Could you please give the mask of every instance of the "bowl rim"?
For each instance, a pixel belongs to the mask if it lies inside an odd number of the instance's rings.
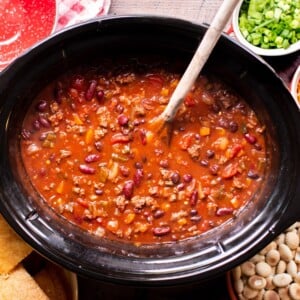
[[[282,56],[290,54],[300,50],[300,41],[297,42],[291,45],[286,49],[264,49],[253,45],[246,40],[240,31],[238,22],[239,18],[240,9],[244,0],[241,0],[235,8],[232,15],[232,26],[234,34],[237,40],[246,47],[253,52],[259,55],[266,56]]]
[[[299,65],[296,70],[292,78],[291,85],[291,92],[298,107],[300,110],[300,99],[298,99],[297,91],[298,87],[298,84],[300,80],[300,65]]]

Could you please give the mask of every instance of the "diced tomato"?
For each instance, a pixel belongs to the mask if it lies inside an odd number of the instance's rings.
[[[238,166],[235,164],[230,164],[226,166],[221,172],[221,177],[225,179],[229,179],[236,175],[238,172]]]
[[[196,105],[196,101],[194,97],[193,98],[192,94],[188,94],[185,98],[184,100],[184,104],[188,107],[192,107]]]
[[[188,134],[184,134],[181,139],[179,143],[181,149],[183,150],[187,150],[187,148],[191,146],[193,141],[194,135],[194,133],[186,133]]]

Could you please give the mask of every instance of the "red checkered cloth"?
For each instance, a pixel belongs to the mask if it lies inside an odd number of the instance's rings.
[[[58,0],[57,5],[58,16],[57,17],[56,31],[68,26],[99,16],[107,14],[109,10],[111,1],[109,0]]]

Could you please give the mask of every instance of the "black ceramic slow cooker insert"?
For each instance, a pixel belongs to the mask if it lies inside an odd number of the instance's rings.
[[[168,55],[168,53],[181,56],[188,61],[192,56],[207,27],[185,21],[171,18],[144,16],[104,17],[90,21],[55,34],[34,47],[18,59],[0,74],[0,137],[1,141],[0,166],[0,210],[11,226],[35,249],[49,259],[81,275],[96,279],[135,284],[156,285],[176,284],[209,279],[232,268],[253,255],[273,239],[279,233],[297,220],[300,209],[298,198],[300,190],[300,168],[298,151],[300,138],[300,118],[298,109],[285,85],[269,66],[260,58],[250,53],[228,37],[222,36],[208,62],[203,72],[213,73],[234,88],[249,104],[255,111],[260,120],[267,125],[267,148],[270,162],[263,187],[252,201],[237,214],[236,218],[197,237],[175,243],[136,247],[132,244],[100,239],[78,228],[56,214],[43,202],[32,186],[25,172],[20,153],[19,139],[25,113],[36,94],[50,82],[69,69],[112,53],[131,55],[153,53]]]

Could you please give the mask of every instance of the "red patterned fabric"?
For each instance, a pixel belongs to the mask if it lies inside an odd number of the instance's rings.
[[[73,25],[80,22],[99,16],[107,14],[110,6],[110,0],[58,0],[57,7],[57,13],[58,11],[56,30],[59,30],[67,26]]]

